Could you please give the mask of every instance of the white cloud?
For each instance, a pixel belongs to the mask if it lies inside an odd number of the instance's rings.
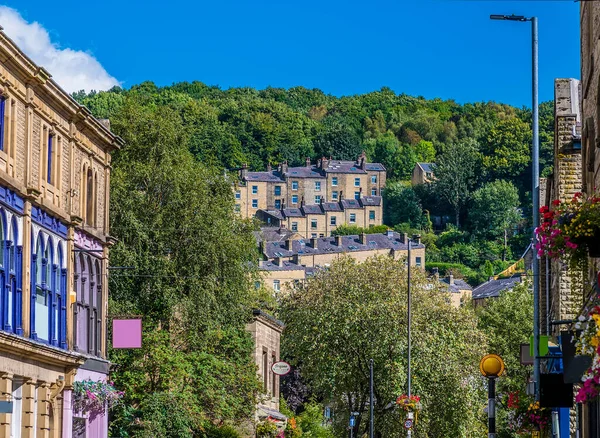
[[[15,10],[4,6],[0,6],[0,24],[3,28],[5,33],[37,64],[45,68],[62,88],[68,92],[78,91],[82,89],[89,91],[94,90],[106,90],[120,83],[109,74],[91,54],[66,48],[62,49],[52,42],[46,29],[37,22],[29,23]]]

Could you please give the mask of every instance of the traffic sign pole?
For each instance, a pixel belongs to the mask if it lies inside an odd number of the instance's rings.
[[[495,404],[495,377],[489,377],[488,380],[488,438],[496,438],[496,424],[495,411],[496,413]]]

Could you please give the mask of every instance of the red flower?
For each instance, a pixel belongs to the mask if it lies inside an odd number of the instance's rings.
[[[539,211],[541,212],[539,213],[545,213],[549,211],[549,210],[548,206],[545,206],[545,205],[541,207]]]
[[[558,199],[552,201],[552,205],[557,206],[561,204],[561,201]]]

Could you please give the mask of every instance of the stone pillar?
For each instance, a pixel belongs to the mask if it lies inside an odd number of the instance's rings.
[[[12,401],[12,374],[5,373],[5,374],[0,375],[0,401]],[[11,423],[10,425],[12,414],[0,414],[0,437],[10,437],[11,433]]]
[[[36,381],[33,379],[24,381],[22,391],[23,416],[22,421],[21,434],[22,438],[36,438],[37,436],[35,428],[36,417]]]
[[[51,413],[50,394],[50,385],[47,383],[41,383],[37,390],[37,409],[37,438],[50,438],[50,417]]]

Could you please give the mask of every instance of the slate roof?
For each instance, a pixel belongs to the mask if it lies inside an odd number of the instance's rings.
[[[285,208],[287,209],[283,209],[283,212],[286,217],[302,217],[303,215],[303,213],[301,209],[297,208]]]
[[[473,299],[481,299],[493,297],[498,297],[501,292],[507,290],[511,289],[521,282],[521,274],[516,274],[511,277],[507,278],[494,280],[490,280],[480,285],[473,289],[472,296]]]
[[[316,165],[296,167],[288,167],[287,171],[283,174],[277,170],[257,172],[248,172],[244,180],[248,182],[284,182],[286,178],[308,178],[325,179],[325,173],[367,174],[367,170],[372,171],[386,171],[385,167],[379,163],[365,163],[365,170],[361,169],[360,165],[355,161],[331,160],[325,169],[321,169]]]
[[[426,172],[434,172],[434,169],[435,163],[416,163]]]
[[[328,173],[339,173],[362,174],[366,174],[365,170],[361,169],[360,165],[354,161],[331,160],[328,164],[327,168],[323,170]]]
[[[322,210],[320,205],[316,204],[317,205],[305,205],[301,208],[304,213],[304,215],[313,214],[324,214],[323,210]]]
[[[364,206],[377,206],[381,205],[382,198],[379,196],[370,196],[368,197],[364,197],[360,199],[360,203]]]
[[[439,281],[442,285],[448,292],[455,293],[459,293],[462,291],[467,290],[471,291],[474,289],[467,283],[461,279],[454,279],[453,282],[455,284],[450,284],[449,280],[446,276],[445,278],[440,278]]]
[[[296,177],[299,178],[319,178],[324,179],[325,177],[315,165],[310,166],[312,167],[289,167],[286,173],[287,177],[292,178]]]
[[[343,209],[359,209],[362,207],[359,201],[355,199],[342,199],[341,204]]]
[[[253,234],[257,242],[266,241],[280,241],[288,239],[295,233],[286,228],[272,227],[261,227],[260,231],[254,231]]]
[[[283,179],[275,172],[248,172],[247,176],[245,177],[245,181],[252,183],[253,181],[258,182],[283,182]]]
[[[334,253],[352,252],[382,249],[397,250],[407,251],[409,246],[401,241],[401,235],[395,232],[391,232],[384,234],[366,234],[366,244],[360,244],[360,236],[356,235],[346,236],[341,236],[342,240],[341,245],[337,246],[335,237],[325,237],[316,239],[317,243],[316,248],[312,247],[308,239],[292,240],[292,250],[286,250],[286,242],[266,242],[263,248],[263,252],[266,257],[270,259],[278,257],[291,257],[296,254],[303,255]],[[412,249],[425,248],[422,243],[417,245],[411,245]]]
[[[338,202],[324,202],[321,206],[324,211],[329,211],[340,212],[343,210]]]

